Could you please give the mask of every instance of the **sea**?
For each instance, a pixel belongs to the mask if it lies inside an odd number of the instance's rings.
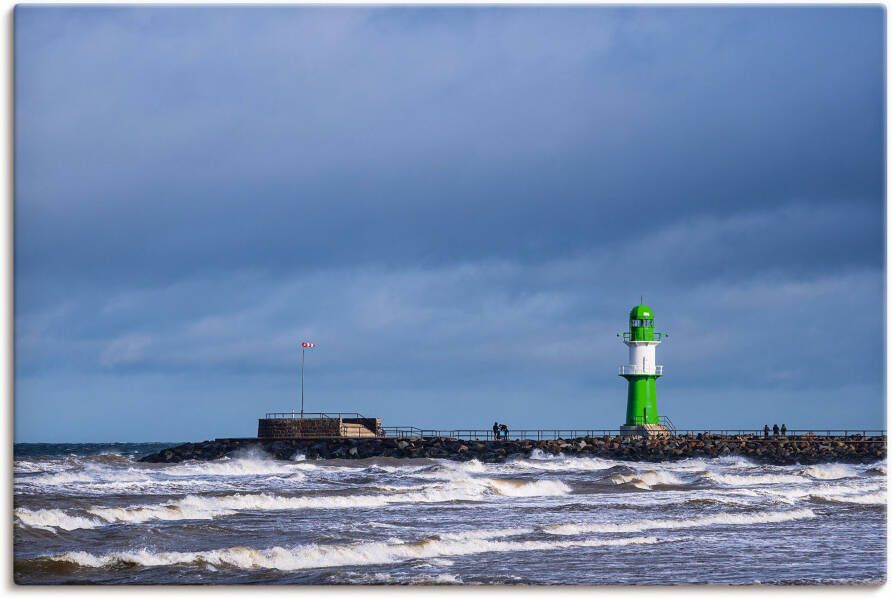
[[[19,584],[881,584],[886,579],[886,460],[868,464],[765,465],[734,457],[653,463],[534,453],[499,464],[428,459],[305,460],[279,461],[250,450],[215,461],[151,464],[138,462],[139,456],[165,448],[169,444],[14,445],[14,580]]]

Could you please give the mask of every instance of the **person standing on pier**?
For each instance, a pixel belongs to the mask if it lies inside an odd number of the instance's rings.
[[[495,440],[499,440],[499,432],[500,428],[499,423],[495,421],[492,427],[493,435]]]
[[[764,430],[764,437],[766,437],[766,439],[769,435],[769,426],[766,424],[765,423]]]
[[[503,440],[507,440],[508,438],[508,426],[505,424],[500,424],[499,428],[500,428],[501,435]]]
[[[780,431],[782,436],[785,436],[787,431],[787,428],[785,424],[782,424]]]
[[[779,428],[777,424],[774,424],[773,429],[773,434],[774,436],[778,436],[779,434]]]

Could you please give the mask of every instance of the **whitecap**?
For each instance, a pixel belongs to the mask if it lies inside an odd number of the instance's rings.
[[[810,498],[826,502],[863,505],[885,505],[887,498],[885,492],[876,492],[864,494],[838,494],[817,492],[809,494]]]
[[[648,471],[627,474],[615,474],[606,478],[615,484],[631,484],[640,489],[650,490],[655,486],[673,486],[686,485],[687,482],[671,471],[652,470]]]
[[[59,529],[69,531],[77,529],[88,529],[98,527],[104,523],[99,520],[70,514],[60,509],[46,509],[30,510],[26,508],[16,508],[14,514],[19,525],[23,526],[51,531],[55,533]]]
[[[798,475],[780,474],[724,474],[710,471],[705,474],[705,477],[717,483],[729,486],[745,486],[775,484],[799,484],[806,483],[810,480]]]
[[[317,496],[284,496],[264,493],[223,495],[219,496],[189,495],[179,500],[156,504],[121,507],[91,507],[86,511],[109,523],[140,523],[152,520],[210,519],[234,514],[238,512],[307,509],[338,509],[383,507],[391,505],[485,500],[500,496],[512,497],[554,496],[568,493],[571,489],[564,482],[543,480],[529,482],[483,478],[468,483],[450,484],[406,488],[404,492],[386,494]]]
[[[775,523],[812,518],[817,515],[810,509],[800,509],[788,511],[778,511],[754,513],[729,513],[681,519],[642,520],[616,523],[565,524],[549,526],[542,529],[547,533],[562,535],[575,535],[587,533],[623,533],[659,529],[682,529],[700,527],[728,525],[747,525]]]
[[[237,547],[195,552],[153,552],[147,549],[98,555],[82,551],[75,551],[49,557],[53,560],[74,563],[83,567],[110,567],[124,564],[148,567],[183,565],[208,565],[241,569],[272,569],[288,571],[306,569],[383,564],[418,559],[426,559],[494,552],[505,552],[557,550],[576,547],[609,547],[658,543],[656,537],[630,537],[619,539],[585,539],[565,541],[537,541],[509,542],[480,539],[428,539],[412,543],[396,543],[374,542],[338,545],[304,545],[292,548],[276,547],[265,549]]]
[[[827,463],[825,464],[811,465],[804,469],[802,473],[813,478],[820,479],[838,479],[852,477],[856,477],[860,474],[855,468],[849,465],[837,463]]]

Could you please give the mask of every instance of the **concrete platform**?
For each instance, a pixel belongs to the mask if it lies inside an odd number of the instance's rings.
[[[263,418],[258,421],[258,439],[265,439],[332,438],[375,438],[381,435],[381,420],[377,418],[337,418],[333,417],[311,418],[290,417],[286,418]]]
[[[669,436],[670,432],[666,426],[659,424],[642,424],[630,425],[626,424],[621,426],[620,431],[620,435],[624,437],[638,437],[649,438]]]

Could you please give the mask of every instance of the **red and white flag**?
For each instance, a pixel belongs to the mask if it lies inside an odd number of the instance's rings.
[[[311,342],[305,342],[307,341],[303,342],[302,343],[302,347],[305,348],[314,348],[315,346],[315,344]]]

